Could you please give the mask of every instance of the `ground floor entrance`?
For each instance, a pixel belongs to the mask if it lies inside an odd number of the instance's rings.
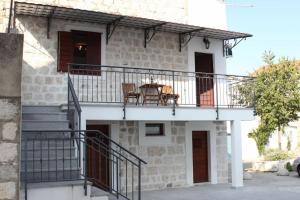
[[[208,132],[206,131],[193,131],[192,133],[193,157],[193,177],[194,183],[208,182],[209,180],[208,167]]]
[[[98,125],[87,125],[87,130],[97,130],[93,132],[87,132],[88,139],[89,138],[90,138],[87,142],[86,154],[87,158],[87,173],[90,180],[93,184],[93,185],[98,187],[104,190],[108,190],[110,185],[109,176],[110,169],[109,168],[109,155],[107,149],[106,151],[106,147],[108,147],[109,143],[108,139],[105,136],[109,137],[109,125],[105,124],[100,124],[102,125],[96,124]],[[104,134],[103,135],[96,132],[96,131],[99,131]]]

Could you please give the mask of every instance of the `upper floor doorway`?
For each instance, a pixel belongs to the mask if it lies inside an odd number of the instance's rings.
[[[195,52],[195,71],[197,75],[196,76],[196,100],[197,106],[212,107],[214,106],[214,82],[213,78],[214,78],[212,74],[214,73],[213,60],[213,55],[204,53]]]

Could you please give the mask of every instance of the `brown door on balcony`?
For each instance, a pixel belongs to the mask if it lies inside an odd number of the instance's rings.
[[[207,135],[208,135],[207,131],[193,131],[192,134],[193,162],[193,175],[194,183],[207,182],[208,182],[208,154]]]
[[[107,138],[103,137],[102,135],[97,132],[87,132],[87,146],[86,150],[87,162],[87,175],[89,179],[93,184],[95,186],[107,191],[109,188],[109,159],[108,161],[109,156],[107,152],[107,151],[100,147],[99,142],[100,140],[103,148],[104,145],[108,146],[109,142]],[[100,131],[105,135],[109,137],[109,125],[87,125],[87,130],[96,130]]]
[[[210,107],[214,106],[214,84],[213,77],[212,73],[214,73],[213,64],[213,58],[212,54],[198,53],[197,51],[195,54],[195,63],[196,81],[196,100],[197,106],[206,106]]]

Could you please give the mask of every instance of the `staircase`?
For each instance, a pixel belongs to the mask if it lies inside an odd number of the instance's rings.
[[[22,151],[21,162],[21,176],[23,180],[25,177],[25,160],[27,160],[26,171],[27,171],[26,176],[27,182],[33,183],[38,182],[54,182],[52,181],[78,180],[80,175],[80,167],[77,154],[76,153],[77,150],[71,133],[65,131],[69,130],[69,123],[66,112],[62,112],[59,106],[23,106],[22,117],[22,140],[21,147]]]
[[[81,200],[128,199],[126,200],[135,199],[141,200],[141,165],[147,163],[121,146],[99,131],[73,130],[69,128],[80,123],[80,115],[75,115],[70,117],[70,121],[67,117],[76,112],[72,108],[68,110],[70,112],[63,112],[59,106],[23,106],[22,115],[21,167],[21,179],[24,184],[24,199],[28,200],[27,185],[40,185],[44,183],[44,187],[49,188],[53,188],[53,184],[57,187],[68,186],[74,189],[74,184],[78,185],[78,181],[81,181],[83,191]],[[100,162],[105,162],[109,165],[108,185],[102,183],[99,173],[101,170]],[[92,133],[97,136],[88,136]],[[92,159],[86,156],[94,156]],[[46,195],[40,192],[40,196]],[[75,119],[79,116],[79,121]],[[74,196],[74,191],[70,196]],[[36,200],[36,196],[31,199]]]

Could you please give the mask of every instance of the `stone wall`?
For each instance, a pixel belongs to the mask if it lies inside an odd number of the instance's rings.
[[[87,0],[89,1],[81,0],[30,0],[29,2],[51,5],[67,7],[71,8],[88,10],[104,12],[109,13],[126,15],[140,17],[148,18],[185,23],[186,21],[187,4],[188,0]],[[27,0],[19,0],[22,1],[29,1]]]
[[[19,0],[19,1],[35,3],[39,4],[52,5],[80,9],[96,11],[109,13],[126,15],[139,17],[150,18],[160,20],[187,23],[187,8],[188,0],[87,0],[89,1],[81,0]],[[0,32],[5,32],[7,27],[8,21],[9,12],[10,4],[10,0],[1,0],[0,5]]]
[[[226,122],[220,121],[216,122],[213,123],[216,124],[216,145],[217,165],[217,171],[218,183],[228,183],[229,177],[228,166],[228,160],[227,141],[227,129]]]
[[[19,173],[20,155],[19,151],[20,145],[20,129],[21,107],[21,76],[23,41],[23,35],[7,34],[0,33],[0,74],[0,200],[15,200],[19,199]]]
[[[185,122],[171,122],[171,144],[162,145],[159,141],[157,145],[151,145],[139,144],[139,135],[141,135],[137,121],[129,121],[125,122],[120,121],[120,131],[119,140],[121,145],[126,148],[146,161],[148,164],[143,166],[142,177],[143,190],[155,190],[170,187],[178,187],[187,186],[187,172],[186,159],[188,156],[192,157],[192,155],[186,155],[186,145],[193,145],[191,144],[187,144],[185,140],[185,134],[190,134],[186,132],[187,127]],[[210,148],[216,148],[217,180],[218,183],[228,183],[229,178],[228,167],[227,142],[226,122],[214,122],[216,125],[216,146]],[[124,174],[124,166],[122,169],[122,174]],[[128,168],[129,173],[131,168]],[[137,181],[135,178],[135,184]],[[122,180],[123,184],[124,180]],[[129,181],[128,185],[130,185]]]
[[[123,147],[127,148],[132,152],[136,154],[147,162],[147,165],[144,165],[142,173],[142,186],[143,190],[149,190],[162,189],[168,187],[178,187],[186,185],[186,164],[185,141],[185,122],[172,122],[171,127],[171,134],[172,140],[171,144],[166,145],[148,146],[139,145],[139,136],[138,121],[128,121],[126,122],[120,122],[120,143]],[[124,169],[122,174],[124,175]]]
[[[93,24],[57,20],[53,20],[49,40],[46,36],[46,22],[44,18],[28,17],[20,17],[17,21],[17,27],[20,33],[24,33],[24,57],[22,83],[22,103],[32,105],[41,104],[56,105],[66,103],[67,89],[67,83],[66,74],[57,72],[57,31],[70,31],[66,25],[78,27],[93,28]],[[145,67],[168,69],[187,70],[187,52],[186,48],[181,52],[178,51],[178,35],[169,33],[158,33],[151,41],[146,49],[143,46],[143,31],[139,29],[121,27],[117,27],[113,35],[105,49],[105,58],[102,64],[111,65],[147,68]]]

